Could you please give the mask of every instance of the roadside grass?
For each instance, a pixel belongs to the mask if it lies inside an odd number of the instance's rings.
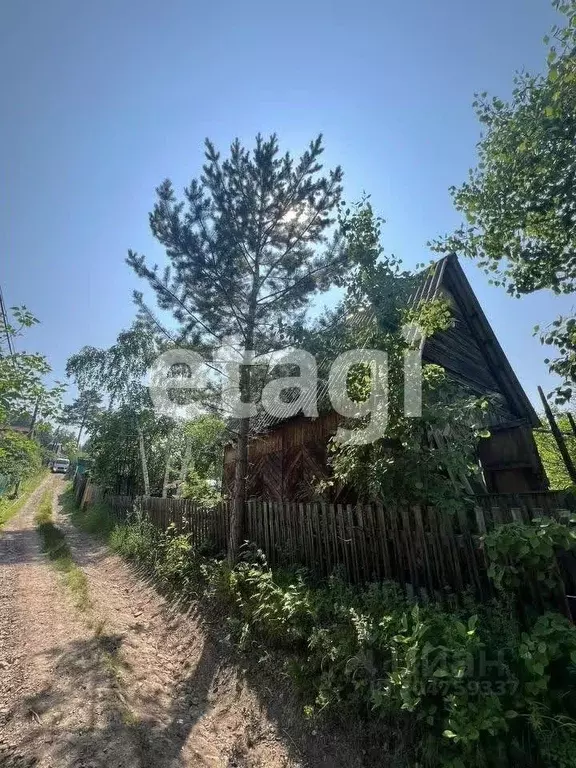
[[[77,527],[86,532],[108,541],[109,537],[116,526],[116,522],[111,515],[106,505],[99,503],[91,505],[83,511],[80,510],[75,498],[71,483],[69,483],[67,488],[59,497],[64,511],[69,515],[72,521]]]
[[[95,620],[88,618],[88,625],[94,634],[103,666],[116,684],[116,692],[122,721],[127,727],[134,728],[139,739],[143,739],[140,720],[127,701],[122,691],[124,683],[124,673],[127,665],[123,662],[120,652],[120,647],[115,638],[106,632],[106,624],[103,619]],[[78,507],[71,483],[68,483],[66,489],[59,496],[62,510],[68,515],[76,527],[98,538],[102,538],[107,542],[115,526],[115,522],[104,505],[93,505],[87,510],[83,512]]]
[[[6,522],[18,513],[25,503],[47,475],[47,470],[44,469],[30,477],[21,484],[20,495],[13,499],[4,498],[0,499],[0,531]]]
[[[35,524],[42,541],[42,548],[55,568],[62,574],[63,580],[70,592],[78,609],[85,612],[89,607],[88,582],[82,569],[78,567],[74,561],[64,533],[53,523],[52,504],[52,492],[50,488],[44,494],[35,517]]]

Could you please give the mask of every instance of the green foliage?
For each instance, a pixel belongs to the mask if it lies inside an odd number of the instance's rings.
[[[186,479],[181,492],[182,497],[190,498],[204,505],[211,505],[217,502],[221,496],[220,492],[223,457],[223,446],[226,434],[226,425],[221,419],[214,415],[207,415],[187,423],[184,428],[186,448],[186,453],[190,458],[190,463],[186,465],[186,457],[184,457],[184,471]]]
[[[65,425],[78,427],[78,433],[76,442],[76,446],[79,447],[84,429],[93,426],[101,409],[102,398],[96,389],[82,391],[72,403],[64,406],[60,419],[60,423]]]
[[[120,332],[114,345],[105,350],[85,347],[69,359],[67,365],[67,375],[73,377],[81,393],[81,401],[72,417],[80,427],[80,435],[83,423],[87,423],[92,432],[100,431],[100,440],[91,442],[91,451],[100,450],[110,451],[110,455],[96,454],[102,484],[123,493],[132,493],[137,489],[148,495],[157,490],[151,488],[150,477],[146,447],[151,436],[145,431],[152,424],[155,435],[161,432],[164,439],[168,430],[167,420],[160,420],[156,425],[151,400],[143,379],[153,361],[161,351],[155,335],[144,320],[138,319],[129,329]],[[107,444],[104,437],[115,423],[121,422],[118,445]],[[107,412],[98,414],[98,404],[105,395],[109,401]],[[116,457],[116,467],[112,470],[111,457]],[[120,455],[117,450],[121,443],[124,450]],[[155,442],[154,447],[157,451],[162,448]],[[126,454],[129,461],[119,461]],[[100,465],[105,465],[108,471],[104,472]],[[157,483],[162,491],[162,480]],[[137,454],[137,464],[132,459]],[[164,476],[161,470],[157,477]]]
[[[576,70],[573,52],[576,41],[576,28],[570,23],[575,14],[576,4],[566,4],[567,26],[555,32],[562,38],[560,51],[548,42],[551,56],[546,74],[534,76],[523,72],[516,76],[512,99],[508,102],[482,94],[477,96],[475,107],[484,132],[478,145],[479,161],[468,181],[451,191],[456,207],[467,217],[469,228],[461,227],[454,235],[437,244],[441,250],[462,251],[480,261],[480,265],[503,280],[512,294],[526,293],[541,288],[549,288],[557,292],[570,292],[574,286],[575,272],[573,222],[574,185],[573,146],[576,135]]]
[[[290,676],[302,691],[307,715],[313,718],[334,715],[384,723],[388,729],[407,722],[414,734],[412,764],[478,768],[504,768],[510,765],[570,768],[576,748],[576,667],[576,629],[562,616],[546,613],[522,631],[509,598],[506,594],[488,604],[476,604],[470,596],[464,596],[462,608],[449,611],[437,603],[418,605],[408,599],[397,584],[377,583],[355,588],[335,575],[324,583],[311,582],[303,571],[270,569],[262,552],[245,545],[240,562],[233,567],[228,562],[205,557],[191,546],[189,539],[172,529],[162,533],[137,515],[129,523],[117,524],[101,506],[76,515],[78,520],[89,520],[92,513],[101,521],[95,526],[109,529],[109,541],[118,552],[149,567],[165,587],[192,595],[203,595],[221,604],[229,618],[230,630],[242,648],[260,644],[281,652],[285,665],[277,673]],[[558,533],[548,533],[554,545],[567,543]]]
[[[226,336],[238,337],[251,348],[261,352],[277,348],[278,334],[270,334],[270,327],[278,328],[297,311],[305,307],[311,292],[329,286],[343,264],[343,253],[337,249],[323,249],[334,209],[340,198],[342,172],[339,168],[321,177],[322,136],[317,137],[297,161],[288,153],[281,155],[277,135],[265,139],[258,134],[253,151],[245,149],[237,139],[232,143],[228,157],[224,161],[210,140],[206,141],[205,163],[201,177],[192,181],[179,202],[169,179],[157,187],[158,201],[150,217],[152,233],[166,251],[171,267],[163,277],[157,269],[146,266],[144,258],[133,252],[129,253],[128,262],[139,276],[147,280],[157,294],[161,308],[172,310],[187,342],[212,346]]]
[[[555,558],[560,551],[570,551],[576,549],[576,517],[568,515],[564,523],[548,518],[535,518],[530,523],[514,522],[498,526],[484,537],[484,546],[490,565],[489,574],[498,586],[508,591],[514,591],[524,584],[528,577],[533,577],[553,590],[558,584],[558,567]]]
[[[0,430],[0,475],[9,478],[10,483],[14,485],[38,472],[41,464],[41,451],[37,442],[22,434],[8,429]]]
[[[552,360],[546,357],[545,361],[549,366],[550,371],[560,377],[564,382],[557,387],[554,393],[554,400],[557,405],[561,405],[567,402],[572,398],[574,381],[576,381],[576,319],[572,317],[566,317],[560,316],[542,331],[540,339],[542,344],[555,346],[559,352],[559,357]],[[535,333],[540,330],[537,326]]]
[[[572,487],[572,482],[560,453],[554,437],[550,431],[534,430],[533,434],[550,486],[550,490],[564,490]],[[566,415],[560,412],[555,414],[556,420],[560,429],[564,433],[567,450],[576,464],[576,437],[572,436],[572,429]],[[547,419],[543,415],[540,419],[544,425]]]
[[[214,415],[206,415],[185,424],[185,433],[193,458],[194,466],[202,476],[209,476],[214,473],[214,465],[221,463],[222,455],[222,444],[225,438],[226,425],[221,419]]]
[[[12,353],[8,345],[0,347],[0,425],[10,417],[27,410],[31,413],[36,407],[38,418],[55,416],[60,409],[61,397],[65,387],[61,382],[49,389],[43,382],[44,376],[52,371],[45,357],[41,355],[18,351]],[[39,322],[26,307],[11,307],[14,324],[4,322],[0,316],[0,343],[4,344],[9,337],[10,342],[22,335],[23,330],[31,327]]]
[[[104,488],[120,494],[131,494],[142,490],[141,481],[135,488],[130,484],[134,478],[140,478],[140,463],[138,449],[138,435],[135,427],[132,409],[122,407],[112,411],[102,411],[92,425],[90,440],[89,453],[93,463],[92,476],[95,482]],[[154,438],[145,426],[144,431],[149,445],[153,444]],[[122,480],[126,485],[122,486]]]
[[[413,719],[412,729],[424,736],[415,746],[415,760],[425,764],[449,766],[505,766],[513,764],[569,766],[564,756],[576,748],[572,703],[567,701],[566,676],[571,669],[576,632],[564,618],[547,613],[527,632],[522,633],[506,599],[487,605],[472,605],[459,611],[447,612],[437,605],[418,606],[410,603],[395,584],[371,584],[359,590],[333,577],[326,585],[308,585],[303,575],[269,570],[261,553],[253,553],[233,569],[228,564],[213,561],[202,567],[210,592],[235,610],[230,623],[241,644],[258,641],[287,651],[287,668],[310,702],[304,709],[311,718],[331,713],[387,722],[408,712]]]
[[[91,534],[102,537],[107,540],[117,523],[106,504],[99,502],[92,504],[81,511],[77,505],[73,490],[70,485],[61,497],[61,501],[64,508],[76,525]]]
[[[141,431],[145,449],[146,465],[149,481],[149,492],[154,495],[162,495],[167,447],[167,441],[172,438],[168,446],[173,471],[179,470],[185,454],[183,434],[174,435],[174,427],[170,420],[163,418],[157,418],[152,409],[144,408],[138,411],[133,408],[131,404],[119,405],[116,409],[101,412],[92,424],[89,448],[89,455],[93,461],[92,476],[99,485],[121,495],[140,495],[145,493],[142,470],[142,457],[140,449],[139,435]]]
[[[362,498],[383,501],[434,504],[445,510],[456,510],[470,491],[470,483],[479,474],[475,457],[479,439],[487,435],[485,424],[487,405],[484,401],[468,396],[446,377],[444,370],[438,366],[427,365],[423,369],[423,409],[421,418],[405,418],[401,412],[391,413],[385,438],[368,445],[339,445],[332,441],[330,448],[332,452],[331,463],[335,479],[355,489]]]
[[[109,532],[109,544],[117,553],[147,566],[162,586],[190,595],[196,594],[202,582],[201,565],[198,554],[192,547],[189,536],[177,533],[173,525],[163,532],[144,519],[137,519],[129,524],[115,524]]]
[[[322,135],[311,141],[307,150],[296,160],[289,152],[281,154],[277,135],[264,139],[259,133],[252,150],[244,148],[236,138],[224,160],[210,140],[205,141],[205,161],[201,174],[190,182],[179,200],[169,179],[157,187],[157,202],[149,218],[153,236],[165,250],[168,264],[162,273],[156,265],[150,267],[144,256],[129,250],[127,263],[149,284],[161,309],[172,312],[181,343],[205,353],[232,341],[237,351],[250,350],[262,355],[286,346],[295,322],[302,320],[313,294],[339,284],[347,266],[339,231],[332,228],[341,194],[342,171],[339,167],[322,176]],[[247,463],[249,416],[243,416],[238,431],[235,494],[231,517],[230,558],[236,557],[242,529],[242,505],[246,491],[246,474],[240,469]],[[243,402],[253,401],[259,379],[250,366],[241,366],[238,385]],[[135,295],[142,311],[149,313],[140,293]]]
[[[3,496],[0,500],[0,529],[10,519],[17,514],[40,483],[45,476],[45,470],[41,469],[37,472],[21,483],[18,489],[18,496],[10,498]]]
[[[560,768],[568,768],[573,765],[576,751],[576,697],[574,693],[574,682],[576,678],[576,631],[565,617],[550,613],[539,617],[530,632],[522,632],[519,652],[524,695],[522,701],[528,721],[541,755],[543,764]]]
[[[158,337],[149,317],[140,316],[129,329],[120,333],[114,345],[107,349],[85,347],[67,361],[67,374],[73,377],[82,394],[78,402],[67,409],[68,422],[88,427],[92,436],[88,446],[94,462],[94,477],[102,486],[122,494],[181,495],[189,472],[188,495],[203,501],[214,500],[217,496],[215,489],[220,486],[221,460],[224,425],[216,416],[205,416],[186,424],[175,423],[172,419],[155,413],[148,389],[143,382],[144,376],[157,357],[173,343]],[[104,412],[98,406],[103,396],[109,399],[108,407]]]
[[[156,560],[156,552],[160,534],[158,529],[149,522],[143,520],[132,524],[115,526],[110,535],[110,544],[113,549],[126,557],[152,566]]]
[[[261,551],[244,546],[239,564],[232,569],[228,563],[217,561],[205,563],[202,570],[209,591],[234,607],[236,614],[234,619],[242,645],[248,638],[259,637],[273,646],[293,650],[305,641],[311,629],[313,618],[310,589],[306,586],[302,573],[272,572],[267,566],[266,559]]]
[[[505,285],[509,293],[517,296],[541,289],[550,289],[557,293],[571,293],[576,286],[576,194],[574,152],[576,137],[576,3],[554,0],[553,6],[565,16],[565,24],[554,28],[552,35],[544,39],[548,49],[547,71],[540,76],[522,72],[515,76],[512,97],[508,102],[482,93],[476,97],[475,106],[483,131],[478,147],[478,164],[469,174],[468,180],[451,191],[455,207],[468,221],[454,233],[435,243],[435,250],[461,252],[475,259],[492,277],[495,285]],[[575,372],[574,317],[559,321],[541,337],[543,343],[557,345],[560,355],[549,367],[565,379],[558,396],[570,395]]]
[[[442,297],[421,301],[417,307],[405,311],[402,318],[404,324],[412,324],[418,326],[424,336],[430,336],[441,331],[446,331],[454,325],[450,302],[446,299]]]
[[[167,531],[158,537],[154,571],[160,582],[166,586],[183,592],[188,595],[197,594],[201,581],[201,566],[198,554],[194,549],[188,535],[177,533],[172,525]]]
[[[331,441],[329,451],[334,483],[353,488],[363,500],[437,504],[445,509],[457,507],[471,490],[471,483],[478,479],[477,447],[480,438],[487,435],[485,425],[489,402],[472,395],[448,378],[440,365],[424,365],[422,369],[422,410],[420,418],[405,414],[405,387],[414,383],[417,390],[420,381],[406,380],[405,353],[420,350],[420,339],[449,329],[454,323],[449,302],[440,296],[407,309],[407,299],[426,275],[412,275],[402,270],[398,259],[385,254],[379,243],[380,221],[366,202],[361,202],[351,213],[343,214],[340,222],[356,265],[346,280],[347,293],[339,313],[343,320],[335,351],[345,348],[363,348],[385,350],[388,356],[388,385],[387,422],[384,437],[366,445]],[[368,397],[371,387],[369,370],[357,365],[348,375],[347,385],[349,396],[360,403]],[[323,328],[318,333],[321,342]]]
[[[219,502],[222,497],[219,488],[219,484],[214,475],[207,477],[201,474],[197,469],[193,468],[188,473],[187,479],[183,486],[182,497],[191,499],[204,506],[211,506]],[[214,474],[220,474],[215,471]]]

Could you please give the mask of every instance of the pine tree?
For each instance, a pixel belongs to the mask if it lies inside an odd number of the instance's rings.
[[[158,199],[149,219],[153,234],[165,249],[169,265],[163,274],[147,265],[144,257],[130,250],[127,261],[154,289],[160,309],[171,311],[188,343],[204,350],[217,347],[223,339],[234,338],[238,349],[253,350],[259,355],[277,349],[284,332],[304,312],[313,293],[331,286],[341,273],[345,256],[338,236],[328,238],[341,195],[342,170],[338,167],[326,175],[321,175],[322,136],[316,138],[298,160],[280,152],[276,134],[266,140],[258,134],[252,153],[235,140],[225,160],[207,139],[203,173],[184,190],[184,200],[178,200],[169,179],[157,188]],[[249,417],[241,418],[237,438],[237,459],[229,551],[234,560],[242,536],[248,453]],[[240,366],[241,401],[248,402],[253,394],[253,378],[249,365]]]

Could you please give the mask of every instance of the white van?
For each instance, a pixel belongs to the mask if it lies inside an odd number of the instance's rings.
[[[52,465],[52,473],[65,473],[68,471],[70,464],[70,460],[66,458],[58,458],[53,460]]]

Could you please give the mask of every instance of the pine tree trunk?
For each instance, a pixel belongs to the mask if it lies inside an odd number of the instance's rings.
[[[150,493],[150,485],[147,461],[146,457],[144,439],[143,431],[139,425],[137,425],[138,434],[139,442],[139,447],[142,469],[143,480],[144,486],[144,495],[149,497]]]
[[[241,545],[244,528],[244,515],[246,492],[246,481],[248,470],[248,445],[249,419],[245,418],[241,420],[236,450],[236,463],[233,501],[230,520],[230,530],[228,550],[228,559],[231,564],[235,564],[239,549]]]
[[[248,450],[250,418],[241,418],[236,450],[236,459],[234,493],[230,521],[230,528],[228,550],[228,562],[233,565],[237,560],[239,548],[243,542],[245,514],[246,491],[248,468]],[[251,367],[243,365],[240,372],[240,389],[242,402],[249,402],[251,394]],[[257,286],[259,277],[257,265],[255,275],[250,306],[250,317],[255,319],[256,311]],[[252,350],[254,339],[254,320],[249,320],[246,336],[246,350]]]

